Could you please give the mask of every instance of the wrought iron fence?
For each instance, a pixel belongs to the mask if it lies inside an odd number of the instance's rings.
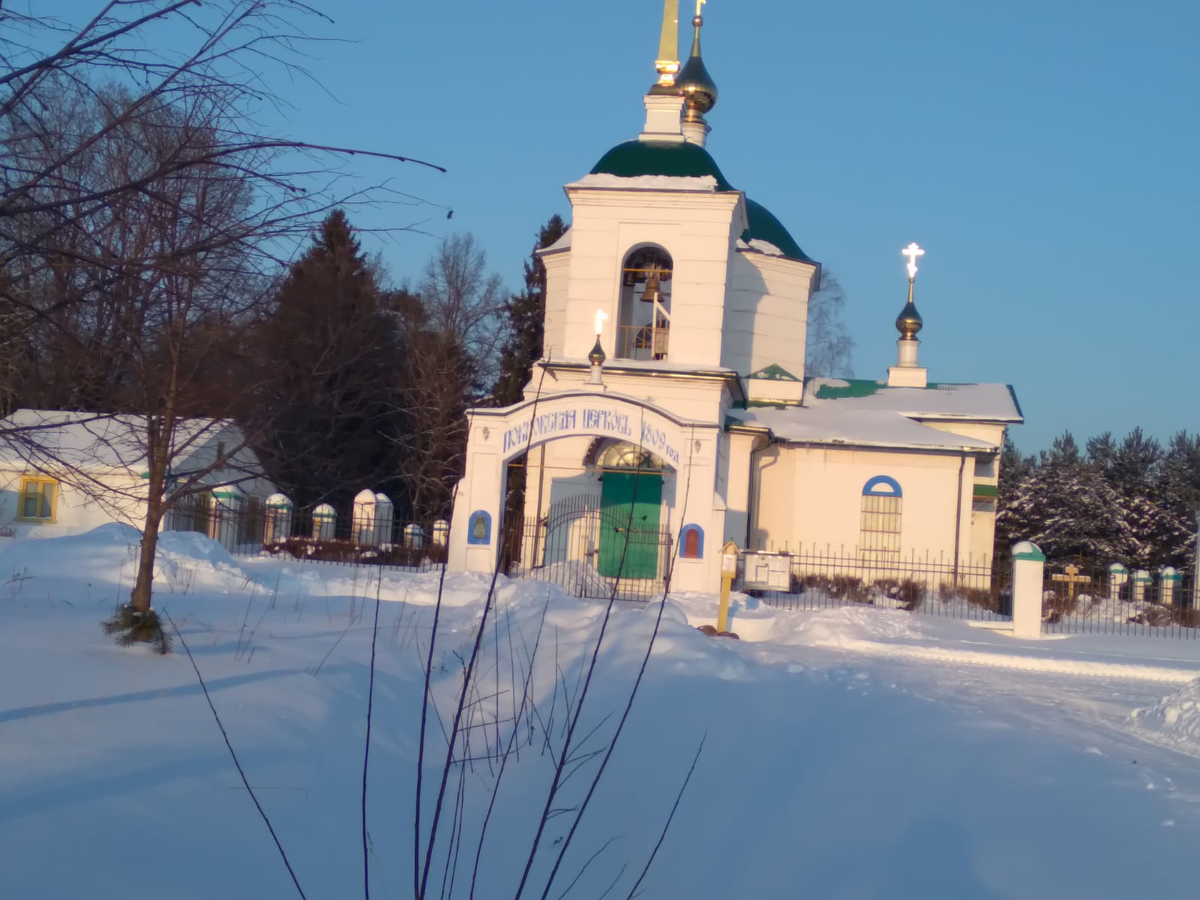
[[[972,620],[1004,620],[1011,617],[1011,571],[1006,567],[995,574],[989,558],[956,560],[942,556],[912,554],[881,562],[877,555],[861,555],[855,547],[851,552],[813,549],[782,552],[744,551],[740,556],[736,589],[760,598],[767,605],[790,610],[809,610],[843,606],[867,606]]]
[[[1127,634],[1160,637],[1200,638],[1200,598],[1194,573],[1180,573],[1170,567],[1153,573],[1148,570],[1129,570],[1119,564],[1103,567],[1074,564],[1062,565],[1048,564],[1043,595],[1044,630],[1048,633],[1066,633]]]
[[[669,530],[656,527],[640,527],[632,521],[628,508],[601,508],[597,497],[579,497],[576,502],[559,505],[549,517],[521,520],[506,536],[503,547],[502,568],[512,578],[540,580],[555,584],[571,596],[604,599],[647,601],[661,596],[666,587],[666,576],[671,560],[673,540]]]
[[[300,560],[349,565],[382,565],[424,571],[445,563],[449,526],[446,521],[412,522],[398,520],[386,513],[357,511],[349,516],[339,516],[331,506],[322,504],[313,508],[273,507],[257,500],[224,501],[207,493],[182,499],[169,510],[162,529],[167,532],[199,532],[221,543],[231,554],[246,556],[263,554],[287,555]]]

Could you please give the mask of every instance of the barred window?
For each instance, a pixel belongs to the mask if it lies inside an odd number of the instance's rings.
[[[859,553],[863,562],[871,564],[891,564],[899,561],[900,555],[902,500],[902,492],[898,483],[893,479],[883,476],[878,476],[868,481],[864,487],[862,496]]]

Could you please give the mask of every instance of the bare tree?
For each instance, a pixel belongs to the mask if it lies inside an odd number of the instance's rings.
[[[0,10],[0,255],[6,276],[0,282],[6,322],[29,326],[34,352],[78,362],[60,375],[64,384],[82,385],[75,405],[141,416],[147,463],[145,533],[131,608],[149,611],[156,535],[167,510],[237,453],[231,446],[203,472],[174,473],[170,464],[180,445],[200,439],[192,434],[181,440],[180,424],[200,411],[216,422],[236,407],[212,387],[209,354],[251,320],[265,281],[329,209],[377,196],[344,189],[343,173],[330,163],[352,152],[412,162],[398,155],[314,145],[263,132],[260,110],[276,101],[263,74],[278,69],[304,78],[297,54],[303,20],[320,17],[311,6],[290,0],[107,0],[87,22],[73,27],[39,10],[27,16]]]
[[[846,298],[845,291],[835,277],[827,269],[822,268],[818,290],[813,295],[810,301],[807,320],[805,367],[805,376],[820,375],[835,377],[848,377],[852,375],[851,358],[854,345],[844,318]]]
[[[455,234],[445,239],[427,263],[418,290],[401,309],[407,365],[398,394],[409,423],[402,442],[402,472],[411,493],[415,519],[448,516],[452,488],[460,475],[466,436],[465,409],[485,398],[499,371],[499,351],[504,342],[503,291],[499,276],[487,272],[486,254],[470,234]]]

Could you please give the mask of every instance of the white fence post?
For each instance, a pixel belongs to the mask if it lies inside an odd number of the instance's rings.
[[[440,519],[433,523],[432,532],[432,541],[433,545],[439,547],[446,545],[449,531],[449,524],[446,520]]]
[[[1128,569],[1119,562],[1111,564],[1108,569],[1109,587],[1109,599],[1113,601],[1120,601],[1120,593],[1122,588],[1129,580],[1129,574]]]
[[[1012,547],[1013,568],[1012,591],[1013,632],[1015,637],[1040,638],[1042,629],[1042,603],[1044,587],[1044,574],[1045,556],[1036,545],[1028,541],[1022,541]]]
[[[264,530],[263,541],[265,545],[287,540],[291,536],[292,519],[294,504],[285,494],[276,493],[268,497],[265,504],[264,517]]]
[[[1175,595],[1179,587],[1181,581],[1181,577],[1175,568],[1168,566],[1160,570],[1160,601],[1163,605],[1170,606],[1174,605]]]
[[[312,530],[312,539],[318,541],[326,541],[333,540],[336,535],[336,513],[333,507],[326,503],[318,505],[313,511],[312,518],[313,525]]]
[[[1143,602],[1146,598],[1147,589],[1152,582],[1152,579],[1148,571],[1140,569],[1135,571],[1132,576],[1132,599],[1136,602]]]

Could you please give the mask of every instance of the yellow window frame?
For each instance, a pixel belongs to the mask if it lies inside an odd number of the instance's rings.
[[[24,476],[21,480],[18,501],[19,506],[16,521],[52,524],[56,522],[57,508],[59,496],[59,482],[54,478],[42,476]],[[35,498],[40,510],[46,502],[46,486],[52,487],[48,505],[48,515],[29,516],[25,514],[28,501]]]

